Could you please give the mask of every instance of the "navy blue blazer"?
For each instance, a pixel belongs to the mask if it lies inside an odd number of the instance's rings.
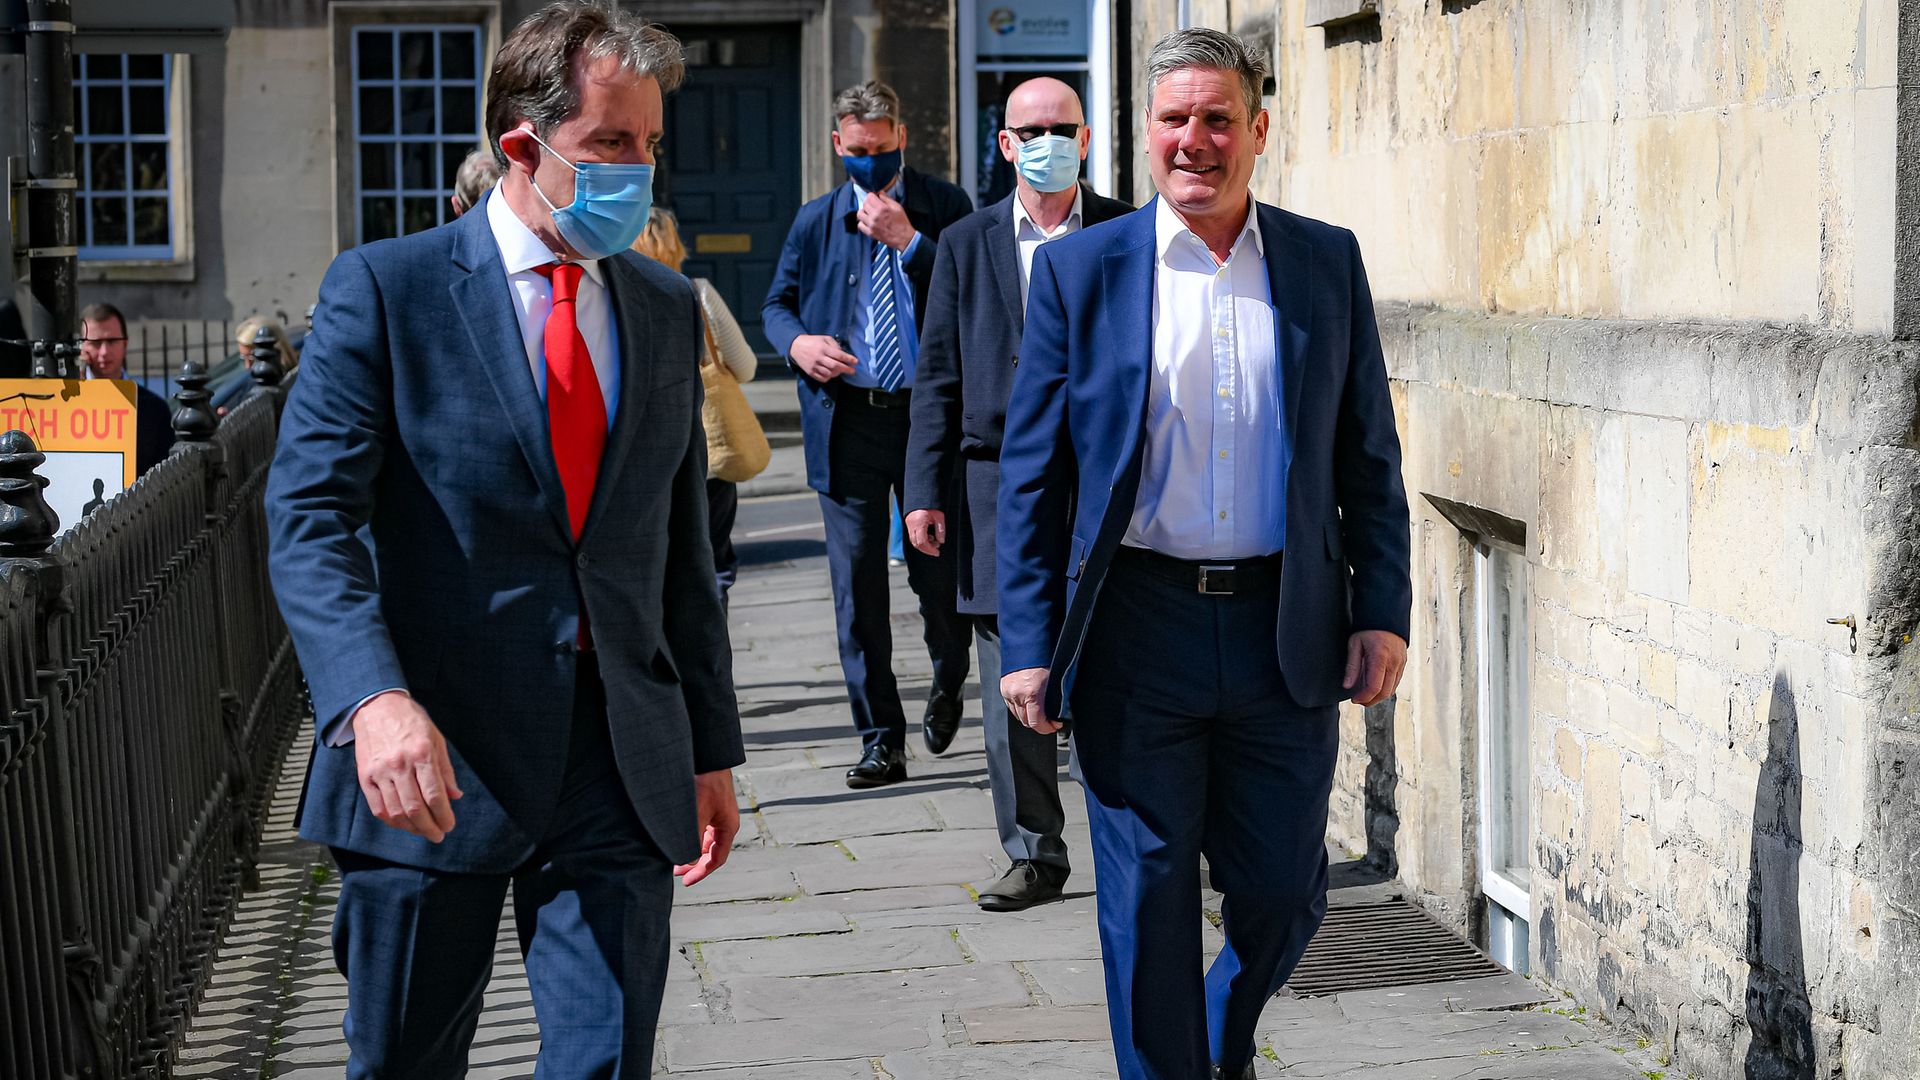
[[[936,255],[912,402],[904,509],[931,509],[946,513],[947,538],[957,566],[959,612],[989,616],[997,611],[995,537],[1000,455],[1007,405],[1018,358],[1024,318],[1012,193],[1000,202],[969,215],[942,234]],[[1089,227],[1133,211],[1132,205],[1101,196],[1082,184],[1082,227]]]
[[[623,375],[620,399],[581,540],[572,540],[543,401],[533,379],[485,205],[440,228],[345,251],[328,268],[300,376],[289,397],[267,491],[272,582],[303,667],[321,732],[372,692],[404,686],[443,731],[464,798],[454,804],[458,825],[439,846],[380,823],[359,791],[353,747],[316,746],[299,823],[304,838],[409,865],[458,872],[507,872],[529,856],[555,810],[567,761],[577,662],[573,644],[583,604],[591,623],[618,768],[640,819],[665,855],[682,863],[698,853],[693,775],[744,761],[726,625],[713,575],[705,506],[705,442],[699,419],[701,323],[690,283],[650,260],[626,253],[602,261],[616,314]]]
[[[1131,521],[1138,489],[1150,381],[1156,214],[1152,203],[1131,215],[1043,246],[1033,265],[1026,324],[1002,449],[998,532],[1003,671],[1050,667],[1047,714],[1058,718],[1071,693],[1073,669],[1103,579]],[[1277,651],[1282,672],[1297,703],[1311,708],[1340,702],[1348,636],[1356,629],[1387,630],[1407,639],[1410,620],[1410,519],[1401,472],[1401,452],[1372,302],[1356,238],[1349,231],[1257,203],[1269,277],[1288,430],[1293,433]]]
[[[775,352],[790,359],[793,339],[804,334],[825,334],[851,339],[860,279],[869,272],[870,243],[853,224],[857,198],[850,181],[807,203],[798,212],[783,245],[780,259],[762,308],[764,329]],[[974,210],[962,188],[906,167],[902,181],[902,206],[922,240],[903,268],[913,288],[916,327],[923,325],[937,241],[944,230]],[[796,369],[808,485],[822,493],[830,490],[829,456],[833,407],[840,380],[818,384]]]

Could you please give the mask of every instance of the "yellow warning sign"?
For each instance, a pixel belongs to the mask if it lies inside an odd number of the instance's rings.
[[[72,524],[106,499],[130,487],[136,476],[136,384],[125,380],[0,379],[0,430],[19,429],[29,434],[48,460],[39,472],[50,481],[45,495],[64,527]]]

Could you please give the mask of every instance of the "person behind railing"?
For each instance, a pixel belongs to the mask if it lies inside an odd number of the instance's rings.
[[[261,328],[266,328],[273,338],[282,372],[291,370],[297,362],[298,354],[285,329],[278,320],[262,315],[253,315],[242,321],[236,329],[234,336],[235,352],[231,353],[209,373],[209,388],[213,395],[211,403],[217,414],[223,416],[247,397],[254,385],[250,375],[253,341]]]
[[[764,434],[739,390],[711,384],[703,417],[709,452],[707,481],[709,533],[723,605],[737,576],[738,560],[730,535],[738,513],[738,483],[763,469],[770,453]],[[723,299],[707,278],[691,278],[707,327],[702,377],[718,376],[707,365],[723,365],[726,375],[739,384],[753,380],[758,360]],[[681,273],[687,254],[672,212],[655,207],[633,250]]]
[[[81,355],[85,369],[82,376],[91,379],[126,379],[127,325],[124,315],[113,305],[103,302],[88,305],[80,313],[82,322]],[[143,473],[168,455],[175,440],[166,400],[135,380],[136,398],[136,469]]]

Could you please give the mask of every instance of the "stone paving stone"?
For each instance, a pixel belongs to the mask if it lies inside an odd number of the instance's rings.
[[[1025,963],[1021,966],[1038,986],[1047,999],[1057,1005],[1104,1005],[1106,998],[1103,968],[1097,961],[1040,961]]]
[[[882,1067],[893,1080],[978,1080],[983,1077],[1029,1077],[1038,1080],[1113,1080],[1114,1066],[1110,1048],[1103,1044],[1082,1042],[1043,1042],[1000,1046],[966,1047],[930,1053],[896,1053],[883,1058]]]
[[[676,908],[672,917],[671,934],[674,941],[719,941],[746,938],[769,938],[849,932],[853,926],[841,911],[805,905],[804,898],[790,901],[729,903],[693,905]]]
[[[900,1015],[870,1015],[838,1018],[830,1027],[824,1027],[814,1018],[709,1025],[703,1028],[677,1027],[665,1032],[665,1057],[670,1073],[726,1066],[774,1066],[794,1063],[845,1061],[852,1053],[864,1058],[934,1045],[939,1024],[926,1017]]]
[[[785,977],[836,975],[945,967],[969,963],[952,931],[935,928],[838,934],[828,937],[813,937],[724,941],[702,946],[702,961],[715,978],[724,981],[736,976]]]
[[[1020,1004],[1030,1000],[1024,981],[1010,965],[969,964],[924,970],[805,978],[737,978],[729,980],[731,1014],[738,1020],[810,1017],[822,1019],[874,1015],[900,1015],[924,1009],[953,1011],[973,1007]]]
[[[962,1011],[958,1018],[967,1039],[977,1045],[1058,1041],[1104,1042],[1110,1041],[1111,1031],[1106,1010],[1103,1006],[1030,1006],[1000,1007]]]
[[[1390,1019],[1404,1015],[1417,1015],[1440,1011],[1498,1010],[1537,1005],[1553,1000],[1553,995],[1543,992],[1539,986],[1519,976],[1509,974],[1481,979],[1348,993],[1336,995],[1342,1011],[1354,1019]]]

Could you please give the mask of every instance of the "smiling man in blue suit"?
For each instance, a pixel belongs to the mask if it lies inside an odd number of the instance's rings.
[[[1350,232],[1254,202],[1248,184],[1269,123],[1259,103],[1266,62],[1226,33],[1190,28],[1164,38],[1149,55],[1148,155],[1159,198],[1141,211],[1042,246],[1034,261],[1021,353],[1002,442],[999,524],[1003,696],[1020,722],[1045,733],[1071,715],[1088,795],[1102,945],[1118,1073],[1125,1080],[1252,1077],[1253,1033],[1263,1007],[1292,971],[1325,912],[1325,829],[1342,699],[1369,705],[1391,696],[1404,666],[1410,614],[1409,521],[1388,382],[1358,245]],[[1203,978],[1197,865],[1203,853],[1223,902],[1225,947]]]
[[[744,760],[726,630],[707,537],[698,365],[703,335],[689,282],[626,250],[646,221],[664,100],[684,70],[678,41],[605,3],[559,0],[523,22],[502,46],[488,81],[486,128],[506,173],[496,191],[451,225],[343,252],[327,273],[299,379],[290,397],[267,495],[274,586],[309,683],[319,737],[303,801],[300,834],[330,846],[343,876],[333,941],[348,987],[349,1078],[464,1077],[508,889],[541,1033],[542,1078],[647,1078],[668,962],[672,875],[694,884],[724,863],[739,822],[729,769]]]

